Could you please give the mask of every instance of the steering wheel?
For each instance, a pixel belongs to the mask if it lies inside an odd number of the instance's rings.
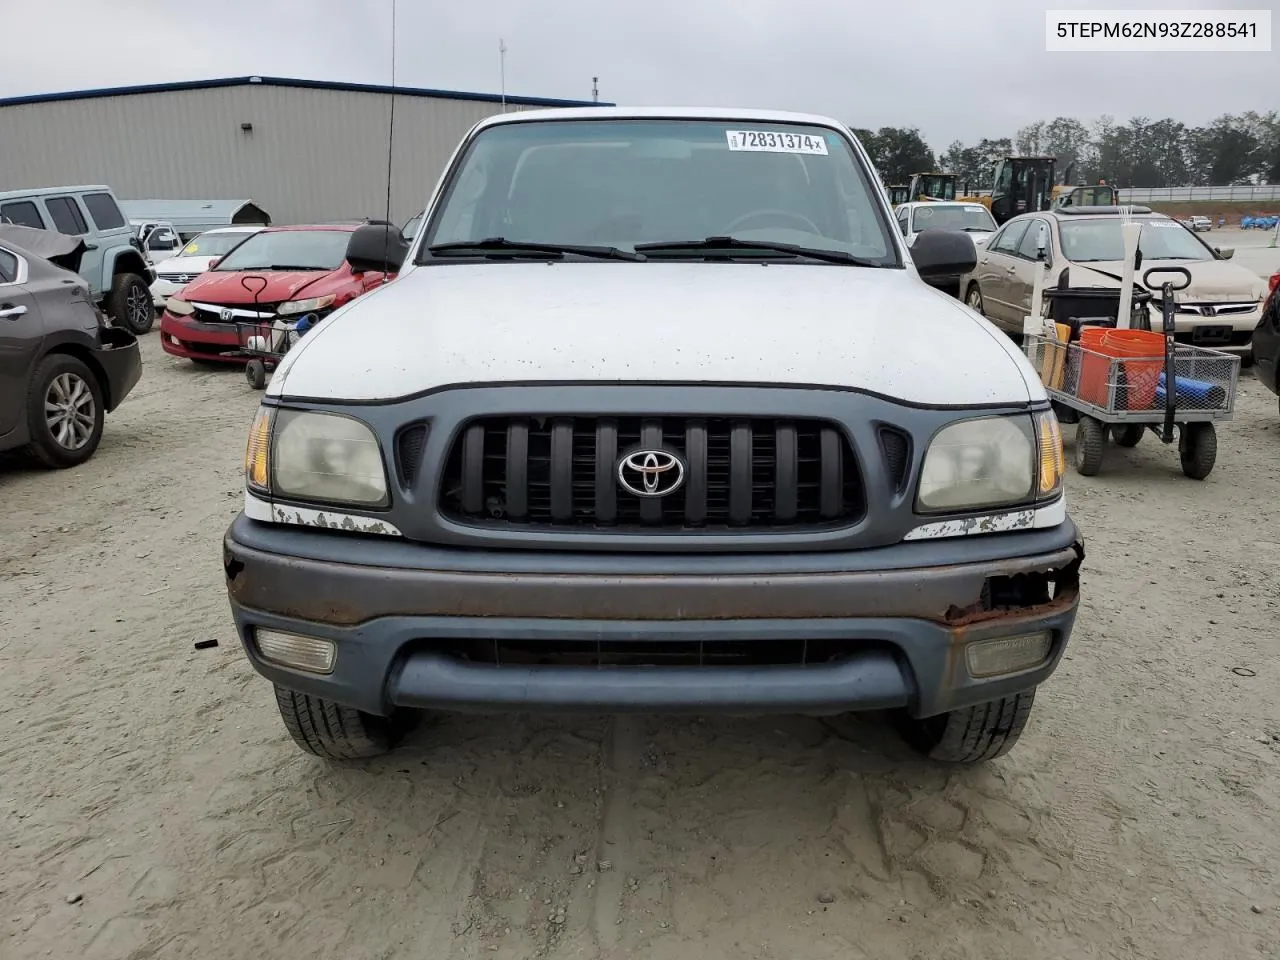
[[[725,229],[726,233],[731,233],[745,224],[757,219],[772,218],[776,220],[786,220],[803,225],[806,231],[814,234],[821,235],[822,231],[819,227],[806,217],[800,214],[789,211],[777,209],[762,209],[749,212],[733,220]]]

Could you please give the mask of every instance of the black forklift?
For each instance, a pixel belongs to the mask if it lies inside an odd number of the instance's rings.
[[[1023,156],[1019,157],[1004,157],[996,163],[992,181],[993,185],[990,201],[990,211],[997,224],[1001,224],[1022,213],[1044,211],[1050,209],[1054,188],[1056,158],[1048,156]]]

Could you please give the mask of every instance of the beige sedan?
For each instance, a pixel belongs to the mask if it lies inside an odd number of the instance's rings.
[[[1065,209],[1020,215],[1010,220],[980,249],[975,269],[961,278],[961,296],[969,306],[1009,333],[1020,334],[1030,306],[1035,271],[1041,262],[1049,264],[1044,286],[1056,286],[1062,270],[1070,268],[1069,282],[1072,287],[1120,287],[1123,252],[1120,217],[1113,212]],[[1260,318],[1266,290],[1264,282],[1253,272],[1230,261],[1233,250],[1216,250],[1180,222],[1162,214],[1148,213],[1132,217],[1143,226],[1139,246],[1143,256],[1141,273],[1153,267],[1177,266],[1186,268],[1193,278],[1190,287],[1176,293],[1176,338],[1182,342],[1248,355],[1252,333]],[[1161,305],[1159,286],[1153,288],[1153,325],[1158,325]]]

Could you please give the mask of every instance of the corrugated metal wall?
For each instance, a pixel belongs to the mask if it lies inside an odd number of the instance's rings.
[[[253,198],[278,223],[384,216],[386,204],[389,95],[251,84],[245,86],[129,95],[0,107],[0,190],[85,183],[108,183],[122,199]],[[398,224],[419,212],[458,141],[476,121],[502,111],[497,103],[401,95],[396,98],[391,219]],[[241,123],[252,123],[252,132],[242,132]]]

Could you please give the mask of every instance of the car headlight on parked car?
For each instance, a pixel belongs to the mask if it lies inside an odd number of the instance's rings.
[[[1060,429],[1051,409],[1032,415],[982,417],[956,422],[936,433],[925,454],[916,508],[924,512],[958,512],[1024,504],[1056,497],[1062,488],[1063,460]]]
[[[166,309],[173,314],[181,316],[185,316],[193,314],[196,309],[188,302],[176,297],[170,297],[165,302]]]
[[[384,506],[388,500],[387,480],[380,446],[372,430],[359,420],[345,415],[308,411],[279,410],[263,406],[255,419],[246,451],[246,483],[250,490],[288,499],[369,506]]]
[[[285,302],[280,304],[277,309],[278,315],[287,316],[315,312],[330,307],[335,301],[335,295],[326,295],[326,296]]]

